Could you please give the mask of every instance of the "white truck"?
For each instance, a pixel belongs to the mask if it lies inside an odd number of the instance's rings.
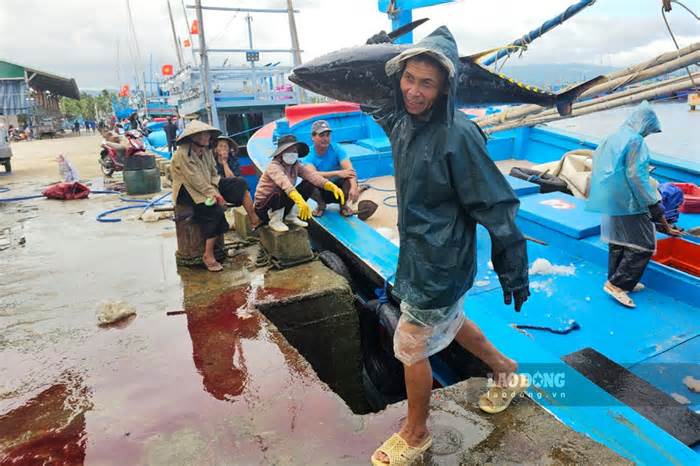
[[[6,127],[2,124],[0,124],[0,165],[4,165],[6,172],[11,172],[11,161],[12,153],[9,140],[8,131]]]

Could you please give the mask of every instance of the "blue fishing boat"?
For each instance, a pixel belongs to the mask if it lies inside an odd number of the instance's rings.
[[[634,462],[644,464],[699,464],[700,452],[700,395],[689,381],[700,380],[700,319],[699,315],[700,277],[693,265],[667,259],[675,254],[688,260],[700,245],[692,235],[680,240],[658,234],[658,245],[664,245],[664,257],[655,256],[642,278],[647,290],[635,296],[637,309],[622,308],[601,289],[607,277],[607,245],[600,238],[600,215],[585,211],[585,200],[560,192],[540,193],[540,185],[505,175],[521,202],[517,220],[524,233],[541,241],[527,243],[530,263],[546,260],[552,267],[544,272],[530,269],[533,294],[519,314],[504,305],[499,283],[490,263],[490,238],[484,227],[477,228],[478,273],[463,310],[504,353],[520,362],[520,369],[530,373],[534,381],[527,394],[561,422],[601,443]],[[333,103],[287,107],[285,117],[264,126],[253,135],[246,147],[253,162],[261,172],[268,164],[277,136],[290,133],[310,145],[311,124],[321,118],[331,123],[334,141],[341,144],[350,157],[360,179],[371,187],[363,196],[375,196],[381,207],[366,223],[354,217],[346,218],[330,207],[324,216],[312,220],[309,228],[315,242],[335,251],[372,288],[391,288],[397,265],[399,246],[390,232],[396,227],[395,197],[392,199],[393,171],[390,142],[380,127],[354,103]],[[491,157],[506,175],[513,166],[526,166],[559,160],[566,152],[576,149],[595,149],[597,143],[591,138],[540,125],[493,133],[486,144]],[[660,154],[653,154],[654,176],[661,182],[673,181],[700,184],[700,165]],[[459,380],[458,369],[437,356],[433,362],[435,380],[446,386]],[[681,213],[679,224],[687,230],[700,226],[700,214]]]

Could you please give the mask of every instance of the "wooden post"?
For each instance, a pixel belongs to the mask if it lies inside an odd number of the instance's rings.
[[[204,253],[205,243],[205,239],[202,234],[200,226],[193,221],[194,210],[192,206],[175,205],[175,215],[177,246],[176,259],[177,265],[192,266],[203,265],[202,256]],[[224,239],[223,234],[218,236],[215,248],[215,255],[218,261],[224,260],[226,256],[224,248]]]

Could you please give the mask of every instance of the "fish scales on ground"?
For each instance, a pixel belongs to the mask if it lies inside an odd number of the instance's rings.
[[[392,78],[386,75],[385,63],[414,45],[397,45],[390,42],[385,42],[342,49],[319,57],[295,68],[289,77],[290,81],[306,89],[333,99],[355,102],[372,107],[378,106],[393,94]],[[567,115],[571,113],[573,103],[582,93],[607,79],[600,76],[559,94],[550,93],[517,81],[502,74],[496,74],[477,63],[484,53],[459,58],[457,99],[459,104],[493,104],[528,103],[548,107],[556,107],[560,115]],[[390,35],[379,33],[378,40],[391,41]]]

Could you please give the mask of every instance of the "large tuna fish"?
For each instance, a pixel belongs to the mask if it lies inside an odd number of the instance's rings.
[[[322,56],[295,68],[288,80],[308,90],[333,99],[355,102],[371,106],[377,106],[387,99],[393,98],[394,86],[385,71],[385,63],[413,45],[399,45],[387,42],[343,49]],[[550,93],[516,81],[501,74],[494,73],[479,64],[478,60],[491,52],[482,53],[460,58],[457,100],[460,105],[526,103],[549,107],[555,106],[561,115],[571,114],[572,104],[584,91],[606,79],[600,76],[559,94]],[[384,35],[386,41],[397,38],[396,32]]]

